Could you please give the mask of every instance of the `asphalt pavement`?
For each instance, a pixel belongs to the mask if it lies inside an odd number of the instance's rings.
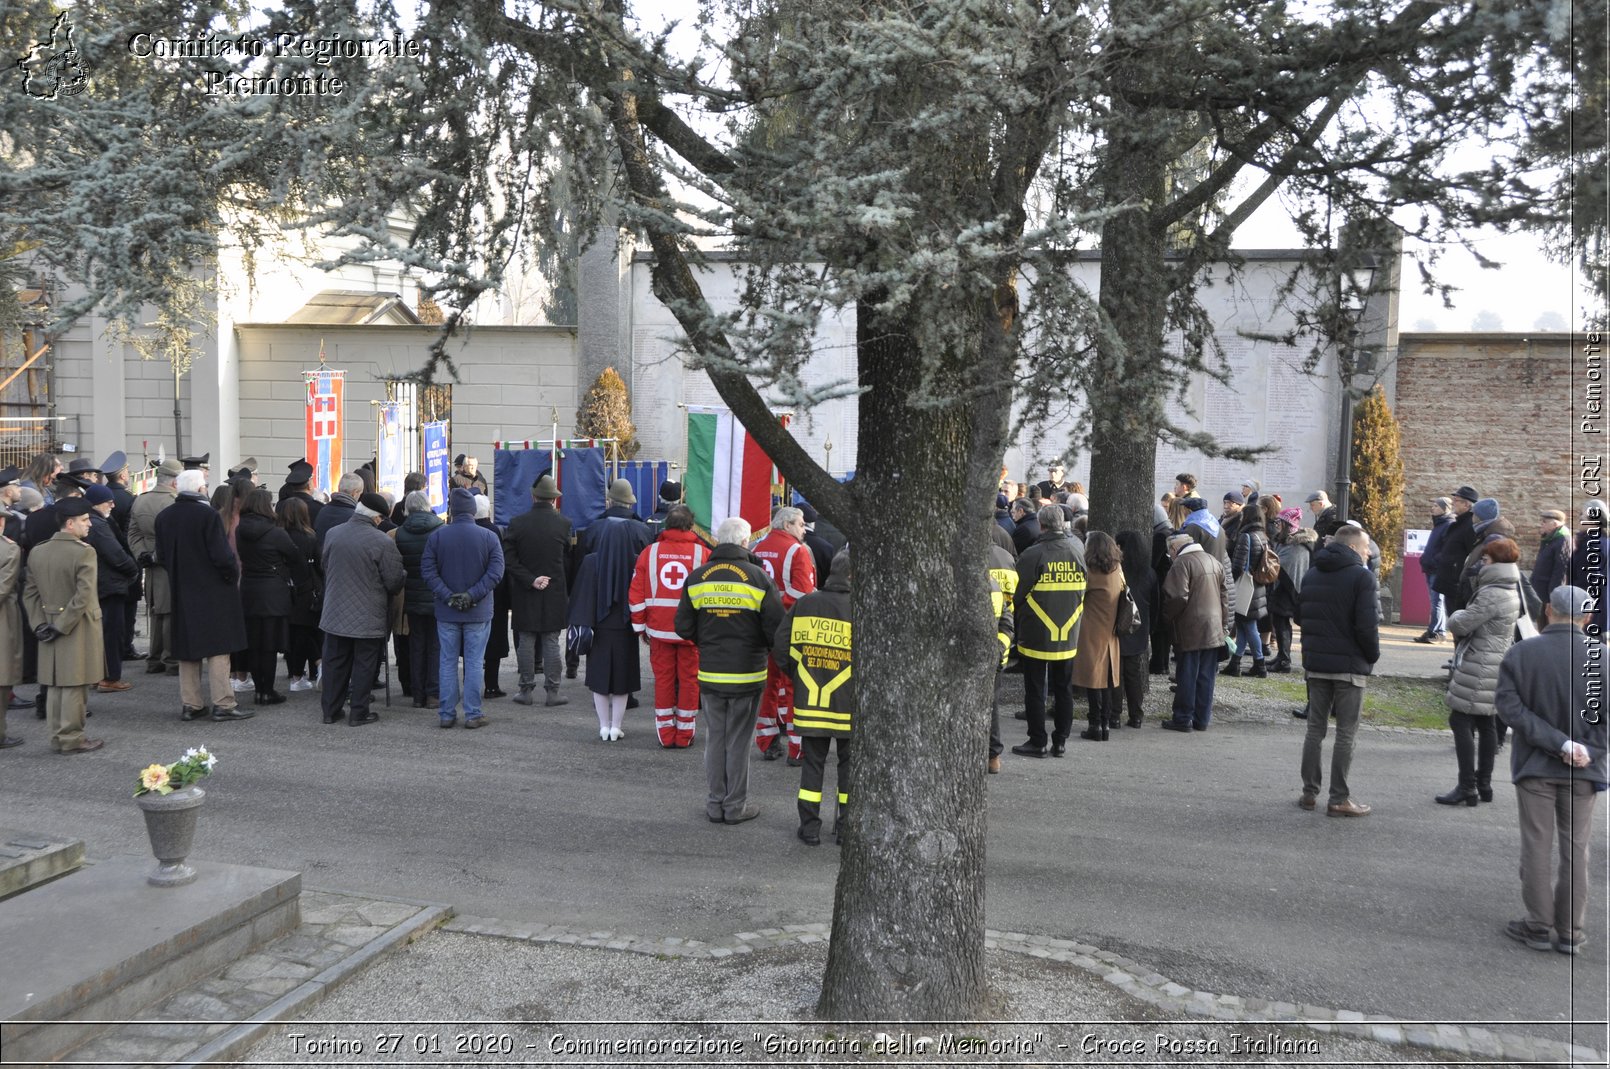
[[[1444,733],[1364,729],[1351,774],[1355,795],[1376,808],[1366,819],[1338,819],[1297,808],[1301,723],[1218,721],[1206,734],[1124,729],[1105,745],[1073,740],[1065,760],[1007,758],[1003,774],[989,778],[987,923],[994,929],[1073,939],[1125,955],[1195,988],[1428,1020],[1512,1022],[1604,1019],[1606,1002],[1605,808],[1598,809],[1588,948],[1579,958],[1530,951],[1502,936],[1504,922],[1520,915],[1514,790],[1501,776],[1495,804],[1447,809],[1430,800],[1454,781],[1451,738]],[[132,674],[129,693],[92,696],[91,734],[107,741],[104,751],[70,758],[49,754],[41,720],[13,711],[9,726],[27,745],[0,753],[0,803],[8,826],[85,839],[91,858],[147,851],[141,816],[130,800],[138,769],[204,742],[219,756],[193,857],[303,871],[305,886],[450,904],[462,913],[519,922],[707,939],[759,928],[830,920],[837,849],[805,847],[793,837],[798,770],[756,760],[752,785],[762,816],[743,826],[712,826],[703,816],[702,750],[662,751],[645,708],[628,712],[625,741],[601,743],[589,697],[579,680],[563,684],[571,705],[551,710],[491,701],[486,731],[438,730],[436,714],[397,697],[376,725],[321,725],[316,693],[302,693],[244,723],[179,722],[176,678]],[[1450,648],[1414,646],[1403,631],[1389,641],[1392,674],[1434,674]]]

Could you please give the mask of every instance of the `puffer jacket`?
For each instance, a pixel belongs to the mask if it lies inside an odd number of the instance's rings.
[[[1315,553],[1299,592],[1302,659],[1305,671],[1332,674],[1370,675],[1380,655],[1378,591],[1376,581],[1357,554],[1339,541],[1332,540]]]
[[[714,693],[745,694],[762,690],[766,684],[768,655],[784,614],[778,590],[744,546],[722,543],[713,548],[709,561],[690,575],[684,588],[674,618],[676,633],[699,646],[699,686]]]
[[[1455,712],[1484,716],[1496,715],[1495,701],[1500,665],[1514,641],[1514,625],[1522,610],[1518,585],[1522,578],[1515,563],[1489,563],[1480,570],[1475,581],[1475,593],[1468,605],[1451,616],[1447,624],[1456,639],[1453,674],[1448,686],[1445,702]]]
[[[1232,558],[1232,577],[1238,582],[1252,564],[1261,559],[1263,552],[1269,544],[1262,530],[1246,529],[1236,538]],[[1252,597],[1244,617],[1253,620],[1263,619],[1269,615],[1268,602],[1269,586],[1254,583]]]
[[[414,615],[432,615],[435,611],[434,596],[422,573],[422,562],[427,541],[431,533],[443,525],[441,518],[428,509],[407,514],[403,523],[395,530],[394,539],[403,561],[406,574],[404,602],[405,612]]]

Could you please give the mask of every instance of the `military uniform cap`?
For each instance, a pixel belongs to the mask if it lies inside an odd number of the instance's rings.
[[[113,452],[104,460],[99,469],[103,475],[114,475],[128,467],[128,459],[124,451],[118,450]]]
[[[208,466],[210,458],[210,452],[197,457],[186,457],[180,459],[186,470],[197,470]]]

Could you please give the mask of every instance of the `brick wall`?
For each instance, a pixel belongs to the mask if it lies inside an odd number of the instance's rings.
[[[1396,374],[1397,406],[1405,468],[1406,527],[1429,527],[1430,498],[1449,495],[1461,485],[1470,484],[1484,497],[1494,497],[1516,527],[1524,571],[1530,568],[1538,544],[1538,510],[1558,507],[1574,518],[1583,500],[1572,436],[1573,344],[1570,335],[1468,334],[1401,334]]]

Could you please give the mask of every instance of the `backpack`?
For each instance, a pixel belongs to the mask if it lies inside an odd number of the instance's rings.
[[[1278,580],[1281,574],[1281,568],[1278,556],[1265,540],[1261,554],[1257,553],[1256,543],[1252,542],[1252,535],[1248,533],[1249,547],[1249,556],[1248,567],[1256,584],[1260,586],[1273,586]]]

